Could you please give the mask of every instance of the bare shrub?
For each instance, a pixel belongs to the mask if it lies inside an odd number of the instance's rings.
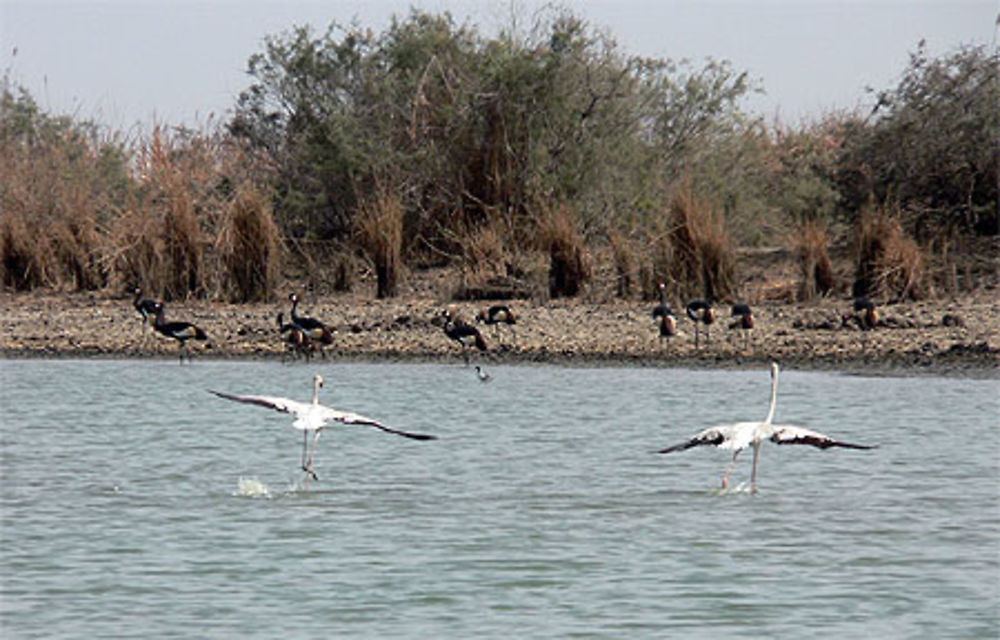
[[[862,213],[855,228],[856,276],[853,288],[853,295],[858,296],[919,300],[928,294],[928,285],[925,274],[925,260],[922,252],[914,239],[906,234],[900,220],[900,213],[880,207]]]
[[[583,239],[574,222],[571,212],[563,204],[553,208],[543,207],[543,214],[540,221],[539,240],[543,248],[548,252],[550,260],[549,273],[549,294],[551,298],[576,296],[580,293],[584,284],[589,281],[591,274],[589,263]]]
[[[358,209],[355,216],[356,232],[359,245],[374,265],[377,278],[377,298],[383,298],[397,296],[401,267],[401,255],[403,239],[404,207],[401,199],[387,188],[377,187],[375,193],[360,198]]]
[[[674,195],[670,203],[670,226],[668,234],[672,255],[669,267],[670,280],[679,296],[686,299],[701,297],[711,300],[732,299],[737,292],[734,279],[735,263],[735,253],[721,215],[714,213],[708,204],[695,197],[689,182],[684,182]]]
[[[29,290],[49,284],[47,257],[52,254],[47,250],[47,238],[37,238],[18,216],[7,214],[0,217],[0,268],[2,268],[2,283],[19,291]]]
[[[639,276],[635,251],[632,243],[629,238],[617,231],[612,230],[607,234],[612,253],[616,277],[616,295],[620,298],[628,299],[632,297],[638,284],[637,280]]]
[[[226,281],[225,288],[231,301],[238,302],[270,301],[277,287],[280,274],[280,233],[273,219],[270,204],[265,194],[250,185],[246,185],[238,190],[226,208],[226,215],[216,243],[223,265]]]
[[[801,301],[813,300],[817,295],[826,296],[833,290],[836,284],[836,276],[827,249],[829,245],[829,235],[825,227],[820,222],[808,221],[799,227],[796,234],[790,239],[798,259],[802,277],[797,297]]]

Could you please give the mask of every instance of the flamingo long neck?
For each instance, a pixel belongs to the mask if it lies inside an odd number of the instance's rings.
[[[314,384],[314,388],[312,398],[312,402],[313,406],[318,405],[318,397],[320,386],[320,381],[315,379]]]
[[[764,423],[765,424],[769,425],[773,419],[776,408],[776,395],[778,380],[778,375],[775,371],[772,377],[772,384],[770,404],[770,408]]]

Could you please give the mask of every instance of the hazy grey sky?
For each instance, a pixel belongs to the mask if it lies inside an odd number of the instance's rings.
[[[263,37],[307,22],[323,30],[333,19],[345,24],[354,19],[380,33],[393,14],[405,16],[412,5],[435,13],[449,10],[458,22],[472,22],[489,34],[509,23],[512,5],[523,23],[545,3],[535,0],[498,1],[466,0],[292,0],[285,2],[257,0],[148,1],[94,1],[0,0],[0,66],[13,81],[28,88],[42,106],[56,113],[71,113],[125,130],[138,121],[196,125],[212,114],[223,118],[250,80],[245,74],[247,57],[261,49]],[[996,46],[995,26],[1000,0],[764,0],[581,0],[558,3],[613,35],[626,53],[703,62],[706,57],[725,59],[759,79],[767,94],[744,103],[750,110],[794,124],[833,110],[867,104],[864,87],[887,88],[894,86],[919,40],[924,38],[934,56],[971,43]]]

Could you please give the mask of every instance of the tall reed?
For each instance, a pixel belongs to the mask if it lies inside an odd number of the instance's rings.
[[[836,276],[827,249],[829,245],[829,235],[825,226],[818,222],[808,221],[801,225],[791,239],[793,247],[797,255],[802,279],[800,284],[798,297],[801,302],[811,300],[818,296],[826,296],[833,290],[836,284]]]
[[[735,280],[735,254],[730,237],[726,230],[722,216],[713,212],[709,205],[695,196],[689,181],[684,181],[676,191],[670,202],[669,209],[670,226],[668,234],[673,255],[670,265],[670,277],[679,296],[686,299],[701,297],[711,300],[721,300],[733,298],[737,292]]]
[[[377,286],[376,297],[381,298],[388,298],[397,296],[402,266],[401,260],[405,209],[399,196],[386,187],[379,186],[372,195],[360,198],[355,220],[356,236],[359,244],[373,264],[376,272]]]
[[[590,265],[583,238],[575,223],[573,214],[564,203],[553,206],[542,206],[542,216],[539,223],[539,239],[541,246],[549,253],[549,294],[551,298],[577,296],[591,277]]]
[[[865,211],[859,218],[855,228],[856,278],[852,289],[855,296],[885,297],[892,299],[920,299],[929,294],[929,284],[926,278],[925,258],[916,241],[905,232],[901,220],[902,214],[899,210],[886,207],[876,207]]]

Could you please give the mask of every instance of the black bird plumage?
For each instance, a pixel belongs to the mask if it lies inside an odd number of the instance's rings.
[[[192,323],[181,321],[166,322],[164,318],[165,304],[159,301],[156,305],[156,313],[153,326],[156,331],[162,335],[177,340],[180,345],[180,360],[183,362],[184,355],[187,354],[187,340],[205,341],[209,338],[206,332]],[[190,361],[189,353],[188,357]]]
[[[324,346],[332,344],[333,340],[332,329],[316,318],[297,316],[297,307],[299,300],[297,294],[293,293],[289,295],[289,299],[292,303],[291,314],[291,323],[301,329],[305,334],[320,350],[321,354],[325,355],[322,350]]]
[[[699,341],[699,324],[705,325],[706,343],[710,341],[710,326],[714,323],[715,317],[711,302],[706,300],[695,300],[690,302],[686,306],[686,315],[691,319],[695,326],[695,345],[698,349]]]
[[[456,316],[449,310],[445,310],[442,314],[445,320],[444,331],[447,336],[461,345],[467,362],[468,360],[465,349],[469,346],[474,346],[480,351],[485,351],[488,349],[487,344],[481,333],[474,325],[470,324],[460,317]]]

